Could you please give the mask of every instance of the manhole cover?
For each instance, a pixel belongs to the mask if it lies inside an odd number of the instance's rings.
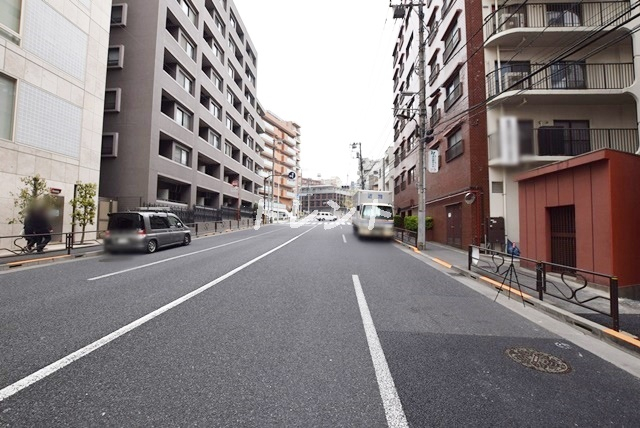
[[[510,348],[505,351],[506,355],[516,362],[521,364],[526,367],[531,368],[544,373],[561,374],[565,374],[570,372],[571,368],[569,364],[559,358],[549,354],[530,348],[516,347],[518,348]]]

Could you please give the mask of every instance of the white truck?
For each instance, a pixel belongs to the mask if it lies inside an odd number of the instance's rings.
[[[388,191],[358,190],[354,196],[356,207],[356,211],[352,219],[354,233],[360,237],[376,237],[391,238],[394,236],[393,223],[393,216],[392,193]]]

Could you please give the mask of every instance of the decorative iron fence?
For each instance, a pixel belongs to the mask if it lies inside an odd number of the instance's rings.
[[[400,228],[394,228],[394,238],[406,244],[408,244],[417,247],[417,232],[412,231]]]
[[[620,327],[618,288],[618,278],[612,275],[594,272],[567,266],[520,257],[516,258],[509,254],[476,246],[469,246],[468,255],[468,270],[480,271],[501,279],[503,284],[507,283],[508,278],[515,279],[518,287],[532,291],[532,295],[543,301],[549,297],[557,299],[611,318],[611,327],[618,332]],[[590,284],[607,284],[609,288],[608,297],[588,289]]]

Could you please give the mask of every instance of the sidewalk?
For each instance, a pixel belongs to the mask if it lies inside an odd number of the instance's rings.
[[[468,253],[462,250],[433,242],[427,242],[425,250],[419,253],[447,267],[452,266],[458,270],[470,273],[468,269]],[[620,324],[621,330],[640,337],[640,301],[620,298],[619,302]],[[545,294],[545,302],[606,327],[611,327],[611,318],[574,304]],[[598,288],[590,286],[580,291],[580,300],[584,302],[596,298],[588,304],[605,312],[609,312],[609,303],[596,297],[608,297],[608,293]],[[560,277],[549,274],[547,288],[556,287],[553,291],[556,295],[560,293],[569,294],[580,285],[576,284],[566,285],[560,280]],[[520,283],[535,289],[535,273],[524,269],[517,266]],[[484,271],[472,270],[474,275],[486,275],[501,284],[503,278],[496,274],[492,275],[488,274]],[[533,291],[523,287],[522,291],[537,300],[537,296]],[[481,256],[481,260],[488,262],[491,258],[485,258]],[[512,298],[520,299],[520,297],[512,294]],[[518,288],[514,281],[512,288]]]

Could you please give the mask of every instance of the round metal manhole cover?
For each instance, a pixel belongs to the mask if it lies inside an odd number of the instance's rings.
[[[514,361],[523,365],[524,366],[541,372],[555,374],[565,374],[571,372],[571,366],[561,359],[552,355],[530,348],[516,347],[518,348],[510,348],[505,351],[505,354]]]

